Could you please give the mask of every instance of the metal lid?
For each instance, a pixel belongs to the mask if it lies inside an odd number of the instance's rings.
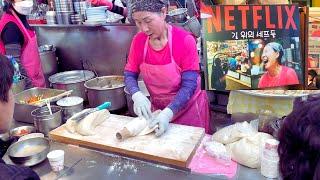
[[[63,84],[69,84],[83,82],[91,79],[95,76],[93,72],[92,71],[84,70],[76,70],[72,71],[68,71],[55,74],[49,77],[49,81],[50,83]]]

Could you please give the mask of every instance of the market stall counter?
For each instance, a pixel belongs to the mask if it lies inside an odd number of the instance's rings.
[[[42,179],[117,179],[172,179],[199,179],[203,180],[208,179],[264,179],[260,173],[260,171],[256,169],[252,169],[236,164],[237,168],[236,173],[231,177],[224,176],[219,173],[200,174],[189,170],[184,169],[184,170],[171,167],[160,164],[130,158],[116,154],[107,153],[86,148],[57,142],[50,140],[50,151],[59,149],[65,151],[65,158],[64,169],[58,173],[53,172],[47,159],[43,162],[35,166],[31,167],[40,177]],[[6,153],[6,155],[2,158],[8,163],[13,164]],[[24,124],[15,122],[15,126],[25,125]]]

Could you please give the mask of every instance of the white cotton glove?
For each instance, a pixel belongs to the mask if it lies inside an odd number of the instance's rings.
[[[139,117],[143,117],[147,120],[149,121],[150,120],[152,116],[151,109],[151,103],[148,98],[145,95],[144,96],[140,90],[132,95],[132,99],[134,102],[134,110],[135,114]]]
[[[153,118],[152,122],[149,124],[149,128],[152,128],[158,124],[158,128],[156,129],[155,130],[155,135],[157,136],[161,136],[167,129],[169,125],[169,122],[172,120],[173,116],[173,112],[170,108],[166,108],[160,112],[155,118]]]

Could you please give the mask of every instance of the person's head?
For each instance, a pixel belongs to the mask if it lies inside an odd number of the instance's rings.
[[[215,66],[220,67],[221,67],[221,59],[220,58],[216,58],[214,62],[215,64]]]
[[[131,5],[131,9],[132,17],[140,31],[144,32],[147,35],[152,39],[155,39],[160,37],[166,30],[166,20],[165,22],[167,11],[166,7],[168,3],[164,0],[133,0]]]
[[[308,79],[309,81],[313,81],[316,76],[317,76],[317,72],[314,70],[312,69],[308,71]]]
[[[31,12],[33,8],[33,0],[2,0],[4,1],[4,5],[3,10],[6,12],[10,12],[12,8],[13,9],[20,14],[24,15],[28,15],[32,13]]]
[[[0,85],[0,131],[4,131],[8,130],[9,127],[13,118],[14,103],[14,99],[13,94],[11,89],[12,87],[13,81],[14,69],[11,63],[8,58],[0,54],[0,68],[1,66],[0,80],[1,84]]]
[[[310,97],[306,100],[297,99],[294,103],[293,111],[283,120],[283,123],[279,131],[278,137],[280,142],[278,149],[280,160],[279,166],[281,174],[284,180],[314,179],[320,179],[320,123],[319,119],[320,105],[320,96],[319,95],[312,97]]]
[[[284,57],[284,52],[283,48],[281,44],[274,42],[270,42],[272,43],[268,43],[264,48],[261,56],[262,60],[265,65],[265,67],[268,71],[269,68],[277,67],[275,66],[281,65],[281,62]]]

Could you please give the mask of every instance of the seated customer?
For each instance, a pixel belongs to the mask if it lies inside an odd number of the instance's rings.
[[[278,149],[280,160],[279,169],[280,167],[280,173],[284,180],[301,180],[299,179],[320,180],[320,123],[319,119],[320,107],[320,96],[309,97],[306,101],[300,100],[296,100],[294,106],[293,110],[284,120],[282,127],[281,127],[278,135],[280,143]]]
[[[0,134],[8,131],[11,123],[13,119],[14,103],[14,97],[12,91],[12,87],[14,71],[13,67],[8,59],[4,56],[0,54],[0,67],[1,71],[0,76],[0,114]],[[28,167],[21,167],[12,165],[8,165],[0,158],[0,179],[7,180],[36,180],[40,179],[38,175]],[[1,151],[6,151],[7,146],[4,141],[0,140],[0,147]]]

